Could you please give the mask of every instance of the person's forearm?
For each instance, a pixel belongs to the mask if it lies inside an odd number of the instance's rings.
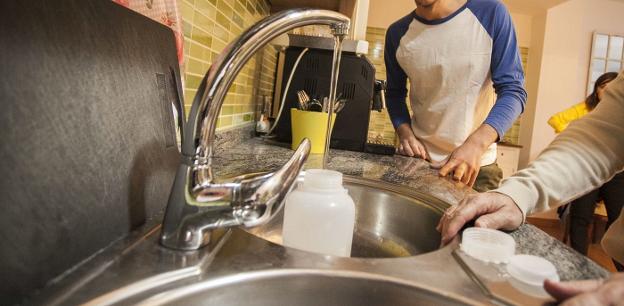
[[[388,103],[387,104],[387,109],[392,123],[396,130],[403,125],[411,126],[411,120],[409,112],[404,98],[393,99],[387,98]]]
[[[413,135],[413,132],[412,132],[410,123],[403,123],[396,127],[396,132],[399,136],[400,137],[404,137],[410,135],[410,134]]]
[[[525,97],[515,91],[509,92],[509,88],[507,92],[502,93],[498,96],[497,100],[484,122],[486,124],[493,128],[497,133],[497,140],[502,139],[507,130],[511,127],[523,111],[525,102]],[[521,91],[521,87],[514,90]]]
[[[624,77],[622,74],[610,84],[600,105],[590,114],[574,122],[555,139],[552,144],[541,153],[539,157],[526,168],[503,182],[500,188],[494,191],[505,194],[511,197],[525,214],[545,210],[568,202],[600,186],[618,172],[624,168]]]
[[[388,30],[386,34],[384,53],[384,60],[386,71],[387,87],[385,93],[386,105],[392,123],[396,130],[400,125],[410,122],[410,115],[406,105],[407,87],[407,75],[398,62],[396,56],[396,52],[400,42],[400,30],[395,26],[391,26]]]
[[[498,139],[498,133],[493,127],[488,124],[482,124],[479,128],[470,135],[464,143],[467,144],[477,146],[480,150],[484,151],[493,143]]]

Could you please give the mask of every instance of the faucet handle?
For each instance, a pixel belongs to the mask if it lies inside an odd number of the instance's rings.
[[[254,192],[243,201],[243,205],[234,209],[234,213],[237,219],[241,220],[243,225],[247,227],[252,227],[264,224],[269,221],[280,211],[283,206],[284,199],[293,187],[309,155],[311,147],[311,142],[306,138],[304,138],[288,162],[277,171],[271,174],[264,176],[263,182],[256,188]],[[255,184],[252,179],[248,182],[241,182],[241,185],[250,184]]]

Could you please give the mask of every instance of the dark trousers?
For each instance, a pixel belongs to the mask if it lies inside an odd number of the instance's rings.
[[[478,192],[484,192],[498,188],[503,176],[502,170],[496,163],[486,166],[482,166],[476,179],[474,184],[473,189]]]
[[[607,228],[618,218],[624,204],[624,172],[621,172],[608,182],[599,188],[573,201],[570,208],[570,236],[571,246],[581,254],[587,255],[588,247],[588,228],[593,219],[594,211],[597,203],[601,198],[604,202],[607,213]],[[616,265],[616,267],[621,268],[621,265]]]

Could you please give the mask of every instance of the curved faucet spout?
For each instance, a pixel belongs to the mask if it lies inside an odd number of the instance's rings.
[[[336,12],[324,10],[295,9],[281,12],[263,19],[243,33],[237,40],[229,44],[209,69],[205,77],[205,88],[197,93],[200,101],[196,100],[191,110],[182,150],[184,155],[189,157],[195,156],[199,162],[209,164],[214,150],[213,145],[215,134],[216,122],[225,97],[232,83],[240,71],[253,55],[275,38],[295,28],[308,25],[329,25],[336,35],[346,35],[350,22],[349,18]]]
[[[350,20],[345,16],[333,11],[309,9],[296,9],[279,12],[266,18],[252,26],[226,47],[207,72],[203,79],[192,106],[182,142],[183,163],[179,167],[169,200],[162,231],[161,242],[165,246],[178,249],[193,250],[210,243],[210,231],[215,228],[239,225],[254,226],[265,223],[281,208],[282,200],[293,185],[309,153],[310,145],[309,140],[304,140],[288,163],[276,172],[253,178],[241,177],[225,182],[216,180],[212,172],[212,159],[214,152],[214,142],[217,119],[229,88],[240,71],[253,55],[276,37],[298,27],[309,25],[329,25],[336,37],[344,37],[348,32]]]

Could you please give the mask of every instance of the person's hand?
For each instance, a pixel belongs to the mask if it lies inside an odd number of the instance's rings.
[[[481,158],[484,151],[477,145],[470,143],[464,143],[455,150],[452,153],[449,158],[445,162],[433,165],[434,168],[439,168],[439,175],[443,177],[452,174],[452,178],[457,181],[459,181],[471,187],[474,185],[480,169]]]
[[[568,306],[575,305],[585,305],[589,306],[596,305],[624,305],[624,273],[615,273],[607,280],[597,279],[599,280],[591,280],[564,282],[559,282],[546,280],[544,284],[545,290],[559,302],[564,302],[560,305]]]
[[[437,230],[441,233],[443,246],[448,244],[465,224],[476,218],[475,225],[477,227],[495,229],[513,230],[519,227],[523,221],[523,213],[513,200],[508,196],[500,193],[492,192],[470,195],[463,199],[460,203],[447,209],[437,226]]]
[[[416,137],[411,129],[411,127],[408,123],[404,123],[397,128],[397,133],[399,137],[400,143],[397,152],[399,154],[411,157],[418,157],[426,160],[429,159],[427,151],[425,147]]]
[[[455,149],[446,161],[432,166],[439,169],[439,175],[443,177],[452,174],[453,179],[460,181],[471,187],[474,185],[480,169],[481,163],[481,158],[483,154],[491,144],[495,142],[498,137],[496,130],[488,124],[483,124],[469,136],[463,144]]]

